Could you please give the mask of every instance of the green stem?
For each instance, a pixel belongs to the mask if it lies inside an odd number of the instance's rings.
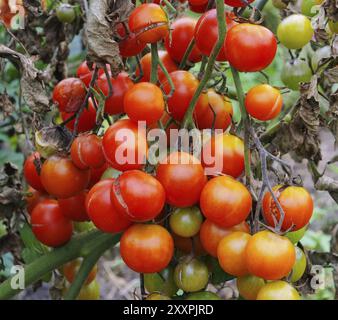
[[[156,84],[158,81],[158,71],[159,59],[158,52],[157,43],[152,43],[151,46],[151,69],[150,82],[154,84]]]
[[[173,6],[168,0],[162,0],[162,2],[166,4],[166,5],[170,10],[171,11],[174,13],[178,12],[177,11]]]
[[[88,248],[89,254],[83,261],[74,281],[73,282],[70,287],[64,298],[66,300],[75,300],[79,294],[81,289],[85,283],[87,279],[89,274],[99,259],[104,253],[107,250],[118,243],[120,239],[120,234],[115,235],[112,240],[111,234],[105,234],[101,237],[101,241],[97,240],[94,248]]]
[[[195,43],[195,39],[193,37],[189,44],[186,50],[181,62],[179,66],[179,70],[183,70],[185,67],[189,57],[194,47]]]
[[[217,12],[218,30],[218,40],[215,45],[211,54],[202,79],[200,82],[198,87],[190,103],[182,123],[182,128],[188,129],[194,127],[193,118],[193,113],[196,105],[200,96],[212,74],[212,73],[216,59],[223,45],[226,33],[226,28],[224,12],[224,0],[217,0],[216,3]]]
[[[250,187],[251,181],[251,176],[250,157],[249,144],[250,134],[249,130],[250,120],[247,113],[245,106],[245,99],[244,92],[241,81],[240,76],[237,70],[233,67],[231,67],[231,70],[234,82],[236,88],[239,105],[241,114],[241,122],[243,123],[244,127],[244,146],[245,144],[244,153],[245,171],[246,181],[246,185]]]
[[[163,63],[161,59],[158,59],[158,64],[163,72],[170,86],[170,91],[167,97],[171,97],[174,93],[175,91],[175,87],[172,79],[168,71]]]

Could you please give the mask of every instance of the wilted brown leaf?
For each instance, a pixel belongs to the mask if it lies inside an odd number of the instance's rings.
[[[0,109],[3,113],[5,117],[8,116],[14,112],[15,108],[15,106],[10,99],[10,98],[6,92],[6,91],[2,94],[0,94]]]

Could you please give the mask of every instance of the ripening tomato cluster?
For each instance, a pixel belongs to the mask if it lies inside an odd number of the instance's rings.
[[[168,299],[174,297],[179,289],[184,290],[186,299],[220,299],[214,293],[205,291],[216,269],[231,278],[237,278],[237,285],[240,295],[246,299],[300,299],[299,294],[285,279],[295,282],[302,278],[306,265],[305,253],[295,245],[308,224],[313,212],[313,201],[307,190],[302,187],[290,185],[276,185],[273,191],[285,214],[281,229],[282,233],[293,230],[284,236],[265,230],[253,234],[248,222],[255,205],[249,190],[240,180],[244,170],[244,144],[242,138],[230,132],[233,113],[231,100],[212,88],[203,91],[197,102],[192,119],[198,129],[222,129],[222,133],[213,134],[203,146],[201,160],[186,152],[169,149],[168,153],[150,173],[145,167],[150,146],[147,137],[147,129],[163,127],[167,130],[180,127],[200,82],[196,76],[179,65],[193,40],[194,44],[188,59],[192,63],[200,62],[203,56],[210,56],[218,37],[217,9],[207,10],[208,1],[189,1],[190,9],[202,13],[198,21],[188,17],[179,17],[169,25],[168,16],[157,0],[139,5],[132,11],[127,24],[119,24],[117,28],[121,56],[128,58],[141,54],[148,45],[158,43],[162,45],[158,51],[158,57],[171,78],[174,89],[160,65],[157,70],[157,83],[150,82],[152,70],[152,53],[142,55],[132,77],[124,71],[113,77],[109,68],[98,70],[98,79],[93,83],[94,66],[84,61],[77,70],[77,76],[65,79],[58,83],[53,90],[53,100],[69,130],[74,131],[76,114],[83,107],[90,86],[106,95],[104,113],[117,119],[100,135],[96,134],[96,101],[91,99],[78,119],[76,136],[68,153],[52,155],[44,159],[37,151],[25,159],[24,176],[30,188],[26,206],[31,217],[32,230],[38,240],[47,246],[60,247],[72,238],[74,223],[90,221],[101,231],[107,233],[122,233],[120,244],[121,257],[130,269],[143,274],[149,300]],[[224,16],[228,32],[216,61],[226,62],[241,72],[259,72],[270,65],[276,55],[277,41],[273,33],[264,26],[237,22],[233,13],[225,11]],[[268,121],[276,118],[281,112],[283,101],[280,91],[269,84],[258,84],[247,92],[244,103],[249,116],[260,121]],[[282,215],[271,194],[267,192],[263,198],[262,211],[266,224],[272,229],[276,227]],[[284,35],[288,30],[286,18],[279,27],[278,38],[287,48],[301,48]],[[64,266],[62,272],[68,281],[72,282],[81,261],[77,260]],[[225,0],[226,5],[242,8],[244,2],[237,0]],[[95,267],[86,280],[86,286],[92,285],[96,272]],[[121,133],[125,130],[132,134],[132,139],[122,139]],[[221,171],[216,171],[215,159],[221,159]],[[134,156],[125,158],[121,151],[122,145],[125,153]],[[309,41],[310,31],[301,39]],[[206,159],[205,154],[211,154],[211,159]],[[146,127],[138,125],[142,121]]]

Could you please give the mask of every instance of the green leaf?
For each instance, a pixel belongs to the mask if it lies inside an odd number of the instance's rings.
[[[48,249],[42,244],[37,240],[28,224],[24,224],[22,228],[20,230],[20,235],[26,249],[30,249],[35,254],[26,252],[27,258],[32,258],[34,254],[35,256],[36,254],[35,258],[39,257],[44,254],[48,252]]]

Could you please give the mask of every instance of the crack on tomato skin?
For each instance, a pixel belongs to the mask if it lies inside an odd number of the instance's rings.
[[[121,190],[119,178],[118,178],[113,182],[112,189],[112,190],[119,204],[124,210],[125,211],[124,214],[125,214],[127,218],[135,218],[135,217],[130,211],[127,204],[124,199],[122,195]]]
[[[169,30],[169,26],[168,22],[159,22],[157,23],[153,23],[150,25],[143,28],[138,29],[133,32],[135,35],[137,37],[146,32],[160,27],[167,26]]]

